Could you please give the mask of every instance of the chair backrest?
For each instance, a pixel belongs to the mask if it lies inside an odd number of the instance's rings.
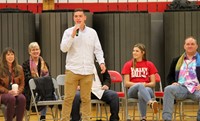
[[[156,82],[160,82],[161,80],[160,76],[157,72],[155,75]]]
[[[108,70],[108,72],[111,78],[111,82],[114,83],[118,82],[122,82],[123,79],[120,73],[114,70]]]
[[[67,75],[63,74],[61,74],[57,76],[56,79],[59,86],[59,88],[61,95],[62,100],[64,97],[64,91],[65,77]]]
[[[156,83],[159,83],[159,91],[163,92],[161,79],[160,75],[157,73],[155,75]]]
[[[64,85],[65,81],[65,76],[67,75],[63,74],[61,74],[56,77],[56,78],[58,85]]]
[[[109,76],[110,74],[111,82],[115,84],[115,83],[119,83],[120,85],[118,87],[120,91],[117,91],[118,96],[122,98],[126,97],[125,96],[125,90],[123,89],[125,89],[123,80],[122,75],[118,72],[114,70],[108,70]],[[118,86],[114,87],[117,88],[117,87]],[[116,90],[115,88],[114,90]]]
[[[59,88],[59,87],[56,80],[53,78],[52,77],[53,86],[55,91],[55,95],[57,99],[61,99]],[[30,79],[29,81],[29,85],[32,95],[34,96],[34,92],[33,92],[36,88],[36,83],[35,85],[34,79]],[[36,97],[34,97],[34,98],[35,98]]]
[[[57,99],[61,100],[61,96],[58,83],[57,83],[56,79],[52,78],[52,79],[54,86],[55,91],[57,98]]]
[[[34,79],[30,79],[29,82],[29,86],[31,90],[35,90],[36,89],[36,85],[34,81]]]

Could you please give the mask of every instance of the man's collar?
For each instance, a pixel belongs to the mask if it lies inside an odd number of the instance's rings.
[[[197,51],[192,58],[192,59],[196,59],[197,53]],[[186,52],[184,55],[184,59],[189,59],[187,56]]]

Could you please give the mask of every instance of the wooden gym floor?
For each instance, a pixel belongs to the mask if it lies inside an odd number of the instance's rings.
[[[194,116],[191,118],[192,117],[187,117],[183,120],[186,121],[195,121],[196,119],[197,112],[198,108],[198,105],[194,104],[186,104],[185,103],[184,108],[185,115]],[[152,113],[150,108],[148,108],[147,111],[147,121],[152,121]],[[30,119],[30,121],[37,121],[37,117],[36,113],[32,113]],[[94,117],[96,114],[96,110],[95,106],[92,106],[92,117]],[[132,115],[133,113],[133,111],[132,106],[129,106],[129,115]],[[4,118],[2,113],[0,110],[0,121],[4,121]],[[122,108],[120,108],[120,112],[119,115],[121,120],[119,121],[123,121],[122,118]],[[50,108],[49,110],[48,108],[47,118],[51,118]],[[134,120],[132,119],[131,121],[138,121],[140,120],[139,117],[135,117],[135,119]],[[110,115],[110,112],[109,107],[107,107],[108,115]],[[136,108],[136,116],[139,116],[138,110]],[[105,112],[103,108],[102,110],[102,112],[103,110],[102,115],[105,116]],[[160,115],[158,117],[160,116],[160,121],[162,121],[162,115],[160,112]],[[178,113],[177,116],[176,121],[180,121],[180,118],[178,117]],[[93,118],[92,120],[93,121],[97,120],[94,118]],[[161,111],[162,113],[162,108]],[[186,112],[189,111],[191,112]],[[105,120],[104,118],[103,121]]]

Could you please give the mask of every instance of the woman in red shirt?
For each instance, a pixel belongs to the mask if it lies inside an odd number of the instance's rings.
[[[157,70],[153,63],[147,60],[146,59],[146,52],[145,47],[143,44],[137,43],[139,44],[134,45],[132,55],[133,53],[133,59],[132,59],[125,63],[123,69],[122,68],[122,73],[124,76],[125,86],[130,89],[128,89],[128,97],[131,98],[137,98],[139,101],[139,105],[141,116],[142,121],[146,121],[146,111],[147,105],[151,105],[150,106],[153,110],[154,113],[157,113],[158,109],[158,104],[157,102],[152,100],[152,99],[154,96],[153,88],[155,87],[155,73],[157,73]]]

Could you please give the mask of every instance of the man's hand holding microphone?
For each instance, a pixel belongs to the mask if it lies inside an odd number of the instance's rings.
[[[76,24],[73,30],[73,32],[71,36],[72,36],[73,39],[75,36],[78,36],[80,28],[80,24]]]

